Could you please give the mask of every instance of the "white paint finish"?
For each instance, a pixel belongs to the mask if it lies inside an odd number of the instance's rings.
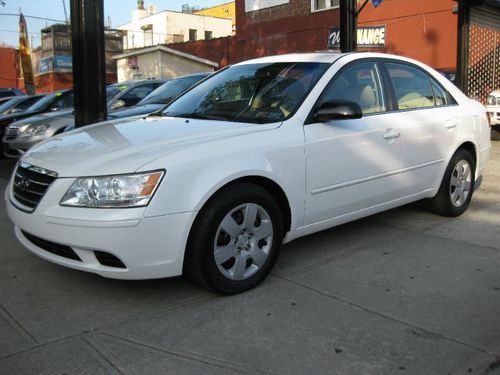
[[[445,162],[451,158],[451,152],[450,145],[456,144],[457,132],[456,126],[461,122],[460,106],[456,105],[445,107],[410,110],[394,114],[394,119],[398,124],[401,133],[402,149],[401,159],[403,168],[412,168],[419,165],[425,165],[421,168],[414,168],[402,174],[402,187],[405,195],[417,193],[429,187],[439,187],[440,179],[435,179],[446,166]],[[452,123],[455,127],[447,128]]]
[[[393,114],[384,114],[368,116],[358,120],[347,120],[310,124],[304,127],[305,134],[307,203],[305,224],[309,224],[327,219],[336,216],[340,216],[363,208],[382,203],[401,196],[400,187],[401,183],[398,171],[402,168],[401,157],[402,152],[400,139],[384,139],[384,135],[390,129],[397,129],[399,124],[394,119]]]
[[[420,199],[434,196],[450,157],[463,142],[472,142],[478,153],[478,175],[484,169],[490,150],[489,132],[484,107],[469,99],[437,73],[430,72],[457,100],[459,106],[448,109],[426,109],[428,116],[410,111],[367,116],[360,120],[336,121],[329,124],[302,125],[325,85],[342,66],[363,57],[387,57],[381,54],[365,53],[343,55],[323,53],[319,54],[289,55],[258,59],[253,62],[294,61],[323,61],[333,63],[293,117],[282,123],[261,125],[203,120],[164,118],[117,120],[91,126],[56,137],[33,148],[23,158],[26,162],[58,172],[62,177],[52,185],[33,214],[27,214],[15,208],[6,194],[9,217],[18,227],[43,238],[75,247],[88,264],[78,265],[42,251],[19,236],[22,242],[35,253],[57,263],[117,278],[148,278],[178,275],[181,271],[186,240],[197,212],[220,187],[241,177],[258,176],[272,180],[283,189],[290,204],[292,218],[291,231],[285,236],[286,241]],[[148,207],[132,209],[84,209],[59,206],[59,201],[76,177],[145,171],[165,168],[166,175]],[[129,267],[127,272],[96,265],[87,251],[91,248],[108,251],[118,256]],[[400,137],[384,139],[388,128],[400,133]],[[456,113],[457,127],[446,128],[447,121]]]
[[[246,13],[272,7],[289,3],[289,0],[245,0],[245,11]]]

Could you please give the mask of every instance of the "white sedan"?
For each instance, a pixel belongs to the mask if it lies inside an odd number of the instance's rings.
[[[117,120],[85,127],[51,139],[31,148],[19,162],[6,193],[7,209],[20,242],[38,256],[61,265],[113,278],[128,279],[160,278],[186,274],[198,283],[226,294],[242,292],[256,286],[267,276],[277,259],[281,245],[299,237],[415,201],[428,198],[433,212],[455,217],[465,211],[479,182],[490,152],[490,131],[484,106],[469,99],[439,73],[419,62],[402,57],[372,53],[310,53],[267,57],[239,63],[219,72],[182,95],[161,112],[139,119]]]

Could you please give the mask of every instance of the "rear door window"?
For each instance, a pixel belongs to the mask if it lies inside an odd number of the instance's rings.
[[[431,77],[430,78],[431,86],[434,94],[435,100],[435,105],[438,106],[443,106],[456,104],[456,102],[448,91],[443,88],[438,82]]]
[[[416,109],[430,107],[435,107],[434,96],[428,76],[425,72],[415,67],[405,64],[389,62],[386,65],[394,90],[399,110],[400,109]]]

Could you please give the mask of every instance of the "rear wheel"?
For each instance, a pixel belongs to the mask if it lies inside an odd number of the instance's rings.
[[[233,185],[217,193],[205,206],[200,212],[193,225],[188,243],[185,264],[185,272],[192,280],[201,285],[225,294],[234,294],[248,290],[258,285],[269,273],[277,259],[283,236],[283,223],[282,214],[278,205],[268,191],[258,185],[248,183]]]
[[[467,208],[470,202],[474,189],[475,173],[475,163],[470,153],[463,149],[459,149],[452,157],[444,175],[440,188],[436,196],[431,200],[430,204],[433,211],[440,215],[453,217],[461,215]]]
[[[495,140],[496,141],[500,140],[500,125],[496,125],[491,127],[491,140]]]

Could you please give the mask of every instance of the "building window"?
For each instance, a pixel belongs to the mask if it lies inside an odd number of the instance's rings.
[[[145,25],[141,27],[143,31],[144,35],[144,46],[152,46],[153,44],[153,25],[151,24],[147,25]]]
[[[208,40],[213,38],[213,32],[211,31],[205,31],[205,40]]]
[[[339,0],[311,0],[311,10],[312,12],[326,10],[339,7]]]
[[[193,41],[197,40],[197,30],[195,29],[189,29],[189,41]]]
[[[245,0],[245,11],[246,13],[272,7],[289,3],[289,0]]]

